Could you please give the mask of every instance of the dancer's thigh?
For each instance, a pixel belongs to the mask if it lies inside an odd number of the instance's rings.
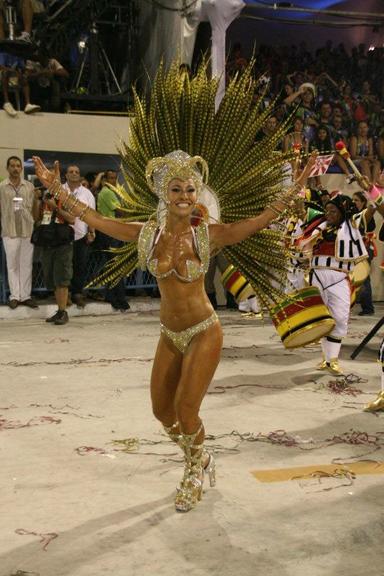
[[[183,359],[181,375],[176,395],[176,403],[178,411],[183,410],[198,413],[201,403],[213,377],[220,359],[223,337],[220,323],[216,322],[206,330],[196,335],[191,342],[185,354]]]
[[[177,387],[180,379],[183,356],[172,344],[165,335],[161,334],[158,344],[153,364],[151,376],[151,395],[152,403],[155,412],[162,412],[167,411],[170,405],[174,406],[174,399]]]

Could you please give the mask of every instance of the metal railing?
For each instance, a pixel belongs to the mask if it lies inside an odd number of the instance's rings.
[[[130,276],[125,279],[125,287],[127,290],[146,289],[153,289],[157,287],[156,280],[152,275],[145,271],[135,270]],[[47,291],[44,282],[42,267],[40,262],[39,253],[39,248],[35,248],[33,265],[32,290],[34,294],[41,292],[43,293]],[[6,258],[2,242],[0,240],[0,303],[4,304],[8,301],[9,291],[7,276]],[[87,283],[96,276],[101,269],[105,261],[103,253],[98,250],[90,250],[87,265]],[[90,290],[102,290],[102,288],[93,288]]]

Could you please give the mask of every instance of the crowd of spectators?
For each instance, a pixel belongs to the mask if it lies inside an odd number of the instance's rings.
[[[43,13],[45,9],[44,2],[40,0],[16,0],[7,3],[14,10],[16,25],[16,34],[13,40],[17,49],[12,49],[9,43],[4,43],[8,38],[9,31],[5,16],[6,4],[5,0],[0,0],[0,43],[4,42],[0,48],[0,70],[2,106],[9,116],[14,117],[18,116],[18,108],[22,106],[24,113],[33,114],[42,110],[56,112],[61,111],[60,95],[69,77],[69,73],[60,62],[47,53],[43,45],[37,46],[32,42],[33,23],[35,15]]]
[[[280,145],[285,151],[297,145],[305,151],[317,148],[321,153],[332,152],[336,141],[343,140],[349,149],[354,160],[360,167],[363,174],[374,180],[384,165],[384,48],[367,47],[363,43],[349,51],[341,43],[335,46],[329,41],[321,48],[311,51],[305,43],[289,46],[260,46],[256,56],[255,72],[261,79],[261,93],[263,106],[275,102],[276,125],[291,116],[291,129]],[[236,44],[229,57],[227,67],[227,76],[231,77],[244,69],[248,61],[243,55],[241,45]],[[335,171],[348,172],[344,163],[337,157]]]
[[[73,304],[80,308],[85,308],[87,300],[86,282],[97,274],[112,256],[110,249],[117,248],[123,244],[101,233],[95,234],[95,230],[78,218],[73,218],[64,205],[55,201],[50,194],[35,182],[35,185],[22,177],[23,165],[22,160],[16,156],[12,156],[7,159],[6,168],[9,176],[0,182],[0,223],[1,239],[5,252],[9,290],[8,306],[13,310],[21,305],[36,309],[38,305],[32,296],[34,273],[40,262],[46,289],[53,291],[58,308],[57,312],[46,321],[58,325],[68,323],[67,307]],[[81,176],[80,168],[75,164],[69,164],[63,174],[63,185],[78,199],[93,208],[97,207],[99,212],[108,217],[123,217],[121,198],[115,193],[118,173],[114,168],[95,174],[87,174],[87,178]],[[124,280],[116,285],[105,289],[103,293],[92,294],[96,299],[108,302],[114,310],[124,312],[129,309]],[[32,233],[34,229],[51,227],[53,223],[61,227],[68,223],[73,230],[71,235],[59,234],[61,242],[57,242],[57,234],[39,243]],[[92,257],[95,268],[91,274],[90,261]]]

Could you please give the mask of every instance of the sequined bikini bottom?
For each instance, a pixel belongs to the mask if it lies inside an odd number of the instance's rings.
[[[169,329],[162,323],[160,325],[160,329],[161,333],[168,337],[174,345],[181,353],[185,352],[194,336],[206,330],[212,325],[218,321],[217,315],[214,311],[211,316],[204,320],[184,330],[176,332]]]

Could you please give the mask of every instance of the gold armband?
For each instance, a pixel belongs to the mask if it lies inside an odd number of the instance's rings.
[[[281,217],[282,213],[283,215],[284,210],[282,211],[280,211],[275,207],[271,205],[269,205],[266,207],[276,214],[277,217]]]
[[[60,199],[60,193],[61,193],[63,189],[60,181],[56,179],[48,188],[49,193],[51,194],[56,201]]]
[[[78,198],[71,194],[69,199],[66,203],[66,209],[69,214],[73,215],[73,211],[74,209],[79,203],[80,202]],[[69,205],[69,201],[71,201],[72,199],[72,203],[73,204]]]
[[[78,216],[79,219],[83,221],[86,214],[89,209],[90,211],[90,209],[89,205],[86,205],[81,211]],[[90,232],[90,234],[94,234],[94,232]]]

